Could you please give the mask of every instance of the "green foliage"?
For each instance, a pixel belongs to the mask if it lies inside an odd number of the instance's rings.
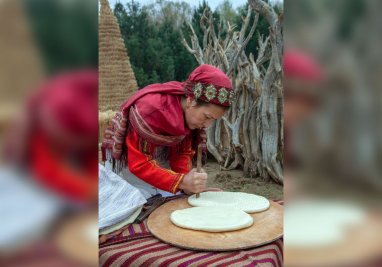
[[[139,87],[143,87],[151,83],[164,82],[175,80],[182,81],[186,79],[188,75],[196,65],[196,62],[192,55],[185,49],[181,43],[181,37],[178,29],[175,27],[177,23],[173,20],[178,19],[176,16],[176,6],[174,11],[164,2],[162,8],[166,8],[166,13],[161,18],[156,12],[155,7],[141,6],[136,2],[132,1],[126,4],[126,9],[122,4],[118,3],[115,5],[114,12],[119,22],[122,34]],[[158,15],[154,20],[153,14]]]
[[[231,2],[228,0],[224,0],[217,8],[217,12],[220,14],[221,18],[225,21],[227,21],[232,25],[235,21],[238,14],[237,13],[233,8]]]
[[[209,14],[213,13],[211,14],[213,15],[215,30],[217,27],[219,22],[220,16],[218,12],[217,11],[213,12],[212,11],[206,0],[203,0],[203,2],[198,4],[200,5],[194,10],[191,22],[196,34],[198,37],[199,43],[202,44],[203,38],[203,31],[201,27],[200,22],[204,12],[207,8]]]
[[[32,31],[43,60],[46,72],[50,74],[69,69],[85,67],[97,67],[98,63],[98,12],[96,2],[92,1],[70,1],[70,2],[54,0],[25,0],[24,2]]]
[[[263,16],[260,16],[256,27],[256,30],[252,38],[247,45],[245,49],[246,54],[252,53],[255,57],[256,58],[258,54],[258,44],[260,35],[267,36],[269,35],[269,24]],[[235,24],[237,25],[238,29],[241,29],[243,22],[242,17],[246,16],[248,7],[248,3],[238,9],[239,16],[236,17],[236,22]],[[255,18],[256,12],[252,12],[251,17],[246,34],[248,34],[253,24]]]
[[[139,87],[158,82],[165,82],[173,80],[184,81],[192,70],[197,66],[196,60],[186,49],[181,42],[182,32],[185,39],[189,42],[191,33],[187,23],[191,23],[198,37],[200,45],[202,45],[203,37],[203,31],[200,23],[204,10],[207,9],[209,13],[213,14],[215,30],[217,31],[218,25],[221,20],[229,22],[236,25],[236,29],[240,30],[243,22],[241,18],[247,14],[247,4],[234,11],[229,0],[224,0],[213,13],[206,0],[203,0],[193,11],[186,2],[173,2],[165,0],[157,0],[156,4],[146,6],[142,6],[138,3],[132,0],[125,5],[117,3],[114,8],[114,12],[119,22],[122,34]],[[247,46],[245,51],[247,54],[252,53],[257,57],[257,51],[259,34],[266,36],[268,35],[268,24],[264,18],[260,17],[255,33]],[[282,7],[274,6],[277,13],[281,12]],[[253,23],[256,14],[252,14],[251,20],[249,25]],[[250,32],[250,25],[247,29],[247,34]]]

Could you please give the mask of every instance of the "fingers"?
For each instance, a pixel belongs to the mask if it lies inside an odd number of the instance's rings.
[[[195,174],[194,177],[193,181],[192,181],[194,185],[206,185],[207,183],[207,174],[203,174],[197,173],[199,174]]]
[[[192,191],[196,193],[202,192],[206,189],[207,181],[207,174],[203,173],[194,173],[194,178],[192,182]]]
[[[200,173],[196,172],[195,174],[194,172],[194,179],[207,180],[208,178],[208,177],[207,173]]]
[[[208,177],[207,173],[197,172],[195,168],[194,168],[186,175],[180,185],[180,189],[186,190],[190,192],[197,193],[203,192],[206,189]]]
[[[187,195],[191,195],[194,193],[185,189],[183,189],[183,193]]]

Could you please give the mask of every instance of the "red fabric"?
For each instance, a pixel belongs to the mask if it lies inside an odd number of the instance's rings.
[[[70,134],[83,135],[92,138],[98,138],[98,75],[97,71],[89,70],[84,70],[63,74],[58,76],[49,81],[43,86],[38,98],[39,98],[36,108],[51,115],[54,120],[58,122],[63,129]],[[39,123],[43,124],[46,122],[40,119]]]
[[[186,94],[185,89],[185,83],[173,81],[165,83],[149,85],[140,90],[121,106],[123,113],[128,117],[130,107],[135,104],[140,114],[153,129],[156,133],[172,135],[187,135],[190,131],[184,121],[184,114],[182,110],[179,96]],[[219,69],[210,65],[204,64],[196,68],[189,76],[187,81],[195,82],[210,83],[220,87],[224,87],[228,89],[232,89],[232,85],[230,79]],[[190,95],[189,90],[186,95]]]
[[[183,84],[175,81],[162,84],[154,84],[147,86],[136,93],[129,99],[121,105],[120,112],[117,112],[116,114],[109,124],[105,131],[104,137],[101,148],[102,150],[102,161],[111,160],[113,163],[113,171],[117,173],[120,172],[125,163],[125,157],[127,152],[124,149],[126,146],[127,129],[129,125],[130,107],[134,105],[136,101],[144,97],[147,99],[153,94],[184,95]],[[157,127],[157,131],[162,131],[166,126],[165,122],[162,127]],[[155,103],[147,102],[146,105],[149,106]]]
[[[186,135],[190,134],[191,130],[186,126],[184,119],[184,113],[181,104],[181,99],[179,96],[170,94],[163,94],[156,93],[152,94],[146,95],[145,96],[137,100],[135,104],[137,110],[143,119],[152,129],[154,133],[163,135],[176,136]]]
[[[141,147],[142,143],[147,145],[147,142],[143,141],[133,129],[129,129],[128,135],[126,139],[126,143],[128,148],[128,154],[127,158],[129,170],[136,176],[148,183],[158,188],[175,194],[179,189],[179,185],[184,177],[184,174],[189,172],[191,165],[191,158],[194,153],[191,149],[191,143],[188,138],[184,141],[186,146],[183,151],[177,151],[175,147],[171,148],[169,158],[171,167],[178,166],[170,170],[159,166],[156,160],[154,160],[152,154],[155,150],[155,146],[151,145],[147,150],[146,153],[140,151],[147,149]]]
[[[312,57],[300,51],[294,50],[288,50],[284,52],[283,61],[283,65],[284,75],[287,77],[295,77],[302,80],[313,81],[318,81],[321,79],[322,75],[321,71],[318,65]]]
[[[138,239],[132,238],[128,241],[122,243],[100,248],[99,253],[99,265],[103,267],[114,266],[155,267],[217,267],[261,266],[278,267],[283,267],[283,243],[282,239],[278,239],[268,244],[262,246],[244,250],[219,252],[189,250],[176,247],[170,245],[162,242],[154,237],[139,237]]]
[[[183,178],[182,174],[186,174],[191,170],[192,164],[192,158],[195,152],[192,148],[192,137],[191,132],[186,126],[184,122],[184,118],[179,96],[164,94],[149,94],[142,97],[136,101],[136,108],[140,115],[156,134],[169,135],[187,135],[180,144],[170,147],[169,158],[171,170],[160,167],[153,158],[156,147],[153,143],[148,144],[149,140],[143,140],[132,127],[130,127],[126,141],[128,154],[128,166],[130,171],[135,175],[146,182],[160,189],[174,193],[178,191],[179,184]],[[143,147],[142,143],[150,148]]]
[[[36,134],[31,141],[31,154],[30,152],[31,169],[35,179],[51,190],[62,196],[76,200],[85,201],[93,199],[97,196],[98,186],[98,173],[97,154],[82,159],[81,169],[76,169],[66,162],[67,158],[59,153],[54,153],[46,137],[41,134]]]
[[[189,76],[186,82],[185,91],[186,89],[186,95],[189,96],[195,97],[196,99],[211,103],[218,105],[227,107],[231,106],[234,96],[234,91],[232,87],[232,83],[226,74],[219,69],[211,65],[203,64],[196,68]],[[213,84],[214,91],[213,95],[207,97],[207,89]],[[194,85],[195,87],[199,86],[200,92],[198,96],[194,91]],[[227,94],[225,100],[220,99],[220,94]]]
[[[170,148],[169,159],[171,169],[176,172],[186,174],[192,169],[192,159],[195,153],[195,152],[192,148],[192,139],[191,135],[189,135],[178,145]]]
[[[212,84],[218,87],[225,87],[228,91],[232,91],[232,84],[230,80],[226,74],[219,69],[213,66],[205,64],[202,64],[192,71],[185,83],[179,82],[174,81],[161,84],[154,84],[147,86],[139,91],[135,94],[127,101],[121,105],[121,109],[128,115],[128,110],[130,106],[134,104],[137,100],[147,94],[159,93],[163,94],[188,95],[192,95],[192,91],[189,90],[192,89],[188,86],[185,88],[186,83],[190,82],[193,83],[197,83]]]
[[[232,84],[230,80],[226,74],[219,69],[213,66],[205,64],[203,64],[196,68],[189,76],[187,80],[191,82],[196,83],[200,82],[206,84],[212,84],[218,87],[224,87],[228,90],[233,90],[232,88]]]
[[[150,94],[154,94],[158,93],[163,94],[184,95],[185,93],[183,87],[184,89],[184,83],[179,82],[175,81],[172,81],[172,82],[152,84],[147,86],[140,90],[124,103],[121,105],[121,109],[126,116],[128,116],[129,112],[128,111],[131,105],[132,106],[139,99],[146,95]]]
[[[135,107],[131,107],[129,117],[129,127],[132,127],[138,134],[141,138],[147,141],[156,145],[170,147],[179,144],[185,137],[185,135],[181,135],[177,136],[169,135],[156,134],[150,125],[146,123],[146,122],[139,113]]]
[[[27,111],[33,124],[29,131],[29,148],[26,154],[29,161],[29,167],[38,181],[48,188],[61,195],[75,200],[86,201],[93,200],[97,197],[98,161],[97,145],[98,141],[98,72],[94,70],[81,70],[58,75],[45,83],[33,98]]]

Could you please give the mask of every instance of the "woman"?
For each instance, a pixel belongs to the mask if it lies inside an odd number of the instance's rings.
[[[30,97],[21,116],[9,131],[8,143],[5,153],[9,162],[28,171],[38,184],[70,202],[79,203],[94,203],[98,195],[98,177],[97,132],[98,126],[95,120],[97,114],[98,72],[94,70],[78,70],[59,74],[43,83]]]
[[[184,83],[172,81],[167,83],[150,85],[140,90],[121,106],[121,110],[112,121],[105,132],[105,137],[102,145],[103,159],[109,159],[113,164],[114,171],[118,172],[122,170],[122,176],[130,183],[139,189],[146,198],[158,193],[164,195],[168,192],[174,194],[182,190],[186,193],[194,193],[201,192],[206,189],[207,175],[204,171],[199,173],[192,169],[192,159],[195,153],[195,149],[199,143],[205,144],[204,131],[213,121],[222,117],[231,104],[233,97],[233,91],[230,79],[220,70],[212,66],[204,64],[196,68]]]

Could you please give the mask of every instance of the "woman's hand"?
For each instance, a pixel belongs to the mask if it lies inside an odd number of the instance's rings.
[[[203,169],[201,173],[197,172],[196,168],[194,168],[187,174],[186,174],[181,183],[179,186],[179,188],[188,193],[198,193],[203,192],[206,188],[207,181],[208,177],[207,173],[205,173]]]

